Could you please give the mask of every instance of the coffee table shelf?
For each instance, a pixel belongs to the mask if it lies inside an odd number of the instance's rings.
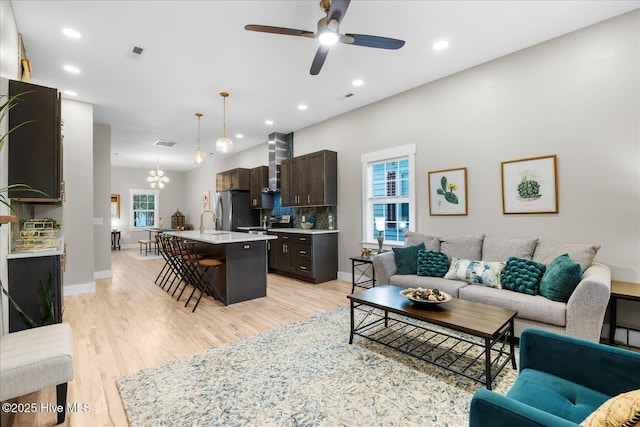
[[[517,312],[493,306],[454,299],[446,303],[427,307],[417,307],[398,293],[404,288],[387,285],[383,285],[347,296],[351,301],[351,330],[349,344],[353,342],[354,335],[366,338],[483,384],[490,390],[492,386],[492,382],[506,365],[511,361],[512,369],[516,369],[513,336],[513,322]],[[462,333],[453,335],[449,329]]]

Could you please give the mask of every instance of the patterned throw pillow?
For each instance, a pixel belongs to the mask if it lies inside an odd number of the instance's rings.
[[[640,419],[640,389],[638,389],[615,396],[608,400],[603,404],[594,412],[587,417],[580,425],[584,427],[627,427],[636,426]]]
[[[404,247],[392,248],[395,256],[396,263],[398,267],[397,275],[406,275],[417,274],[417,254],[419,250],[425,250],[425,243],[419,243],[421,244],[406,246]]]
[[[540,282],[546,269],[544,264],[528,259],[520,258],[511,256],[507,261],[501,277],[502,288],[531,295],[535,295],[539,293]]]
[[[448,258],[443,252],[426,250],[419,250],[417,257],[417,276],[444,277],[448,270]]]
[[[557,257],[548,265],[540,283],[540,294],[551,300],[566,303],[579,283],[582,275],[582,270],[580,264],[573,262],[567,253]]]
[[[505,266],[505,262],[489,262],[461,259],[453,257],[451,263],[450,267],[444,278],[465,281],[469,283],[479,284],[496,288],[501,288],[500,277],[501,273]]]

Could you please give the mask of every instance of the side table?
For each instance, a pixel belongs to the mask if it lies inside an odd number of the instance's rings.
[[[375,287],[375,271],[372,257],[366,256],[356,256],[350,258],[352,262],[352,289],[351,293],[353,293],[356,286],[364,288],[370,288]]]
[[[622,299],[627,300],[640,301],[640,284],[628,282],[615,281],[611,280],[611,293],[609,305],[609,322],[610,326],[609,335],[609,344],[614,346],[615,333],[617,326],[617,300]]]
[[[121,249],[120,244],[121,231],[113,231],[112,229],[111,234],[111,249],[113,250],[117,249],[119,250]]]

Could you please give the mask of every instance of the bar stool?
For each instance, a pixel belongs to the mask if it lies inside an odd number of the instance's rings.
[[[192,280],[193,289],[184,306],[187,307],[190,301],[194,295],[197,288],[200,293],[192,310],[194,313],[204,293],[210,294],[217,300],[222,301],[226,306],[226,302],[215,284],[214,277],[219,268],[225,263],[221,260],[216,258],[207,258],[197,253],[196,242],[184,242],[184,247],[187,252],[186,262],[187,268],[187,273]]]

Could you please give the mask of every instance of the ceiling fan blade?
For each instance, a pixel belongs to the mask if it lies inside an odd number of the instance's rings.
[[[245,25],[245,30],[252,31],[268,33],[287,35],[308,37],[310,38],[314,38],[316,37],[315,33],[309,31],[296,29],[287,28],[271,26],[257,25]]]
[[[398,49],[404,46],[405,41],[391,38],[377,36],[358,34],[345,34],[340,40],[341,43],[358,45],[367,47],[387,49]]]
[[[327,21],[336,20],[339,24],[344,17],[349,6],[351,0],[332,0],[330,8],[327,14]]]
[[[310,71],[310,75],[317,75],[320,71],[325,61],[329,51],[329,48],[324,46],[320,46],[317,51],[312,63]]]

